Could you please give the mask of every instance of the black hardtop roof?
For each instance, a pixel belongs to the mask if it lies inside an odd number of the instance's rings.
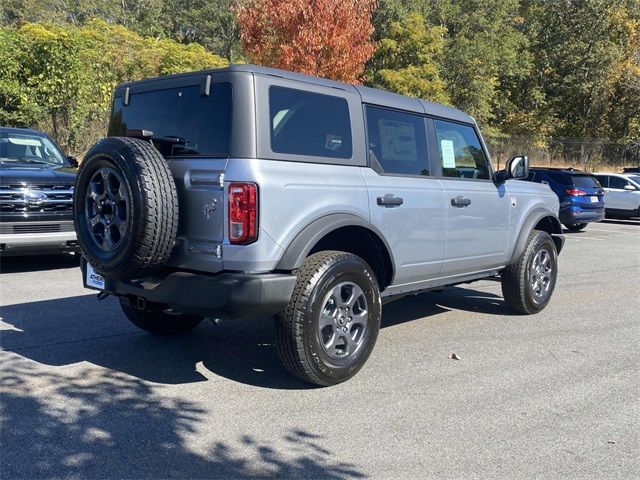
[[[126,87],[158,81],[166,81],[173,78],[178,79],[190,76],[197,76],[227,72],[243,72],[258,75],[267,75],[351,92],[359,94],[363,102],[373,104],[406,110],[454,120],[466,123],[475,123],[474,119],[459,109],[428,101],[363,86],[358,86],[322,78],[279,69],[249,64],[233,64],[227,67],[175,74],[122,83],[116,87],[116,93],[120,92]]]

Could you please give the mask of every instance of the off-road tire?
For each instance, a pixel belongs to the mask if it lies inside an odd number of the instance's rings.
[[[587,225],[587,223],[577,223],[575,224],[565,224],[565,226],[569,231],[573,232],[577,232],[583,230]]]
[[[138,139],[122,137],[108,137],[99,141],[89,150],[82,163],[76,180],[74,196],[74,223],[82,253],[97,272],[110,278],[124,280],[146,276],[160,269],[168,260],[176,239],[178,224],[178,198],[175,184],[167,163],[160,153],[151,143]],[[87,207],[86,195],[92,177],[101,167],[115,170],[121,175],[127,188],[128,204],[126,234],[121,244],[111,251],[104,251],[92,240],[85,214]]]
[[[323,387],[343,382],[354,376],[365,363],[374,347],[380,327],[381,305],[379,286],[372,269],[364,260],[353,254],[337,251],[324,251],[309,256],[297,273],[297,280],[290,302],[286,308],[276,319],[276,344],[278,353],[286,369],[300,379]],[[324,352],[317,334],[317,324],[326,294],[334,287],[344,281],[352,282],[362,289],[367,302],[367,328],[364,333],[360,347],[348,358],[338,360],[333,359]]]
[[[502,293],[506,303],[515,312],[528,315],[537,313],[544,309],[550,300],[554,291],[558,272],[556,247],[550,234],[544,231],[533,230],[528,239],[523,252],[517,262],[505,268],[501,274]],[[550,285],[548,294],[543,301],[537,301],[534,295],[530,280],[531,269],[534,257],[543,247],[550,254],[552,267]]]
[[[129,304],[121,298],[121,307],[123,312],[132,323],[141,329],[156,335],[174,335],[188,332],[202,322],[203,317],[185,314],[171,314],[161,310],[140,310]]]

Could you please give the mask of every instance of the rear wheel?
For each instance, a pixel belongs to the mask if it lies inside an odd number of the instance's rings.
[[[587,223],[578,223],[574,224],[569,224],[565,225],[565,226],[569,231],[574,232],[580,231],[584,229],[587,225]]]
[[[534,314],[544,309],[550,300],[555,287],[557,276],[557,251],[552,238],[547,232],[534,230],[530,235],[524,250],[517,263],[511,265],[505,268],[501,275],[502,290],[505,301],[510,308],[521,314]]]
[[[282,362],[291,373],[305,381],[323,386],[333,385],[347,380],[356,374],[367,360],[375,344],[380,326],[381,306],[379,287],[371,267],[361,258],[349,253],[334,251],[323,251],[310,256],[298,272],[297,282],[289,304],[276,320],[277,349]]]
[[[171,335],[183,333],[190,331],[203,321],[203,317],[192,315],[174,313],[168,310],[140,310],[129,304],[122,298],[120,300],[122,310],[130,321],[138,327],[148,332],[158,335]]]

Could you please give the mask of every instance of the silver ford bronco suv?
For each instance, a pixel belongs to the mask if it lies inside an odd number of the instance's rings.
[[[357,373],[372,352],[380,327],[382,304],[403,296],[491,277],[500,278],[506,305],[519,314],[535,314],[546,306],[556,285],[558,253],[563,245],[557,196],[545,185],[518,180],[528,177],[528,157],[512,157],[504,171],[495,172],[475,121],[458,109],[378,90],[253,65],[235,65],[228,68],[168,76],[122,84],[115,91],[108,136],[94,145],[85,156],[75,185],[74,222],[84,257],[84,285],[118,297],[125,315],[137,326],[155,334],[176,334],[192,329],[205,318],[276,317],[276,346],[285,368],[305,381],[324,386],[345,381]]]

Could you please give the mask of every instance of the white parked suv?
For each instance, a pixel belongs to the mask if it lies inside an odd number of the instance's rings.
[[[596,173],[595,175],[605,191],[605,206],[607,215],[630,216],[628,217],[640,216],[640,173],[636,174],[630,173],[617,174],[613,173]]]

